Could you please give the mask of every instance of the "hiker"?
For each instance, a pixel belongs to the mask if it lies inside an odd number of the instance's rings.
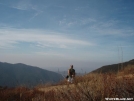
[[[69,78],[68,76],[68,82],[71,82],[72,83],[75,76],[75,70],[73,69],[73,65],[71,65],[69,71],[68,69],[68,74]]]

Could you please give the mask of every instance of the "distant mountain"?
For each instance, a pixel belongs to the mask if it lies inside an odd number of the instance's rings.
[[[39,84],[51,82],[51,83],[55,83],[63,79],[63,78],[60,74],[50,71],[43,69],[42,69],[38,67],[31,66],[20,63],[16,64],[4,63],[0,62],[0,86],[6,86],[11,87],[23,85],[24,86],[31,87]]]
[[[126,68],[127,65],[134,65],[134,59],[126,62],[115,64],[103,66],[91,72],[92,73],[103,73],[112,72],[116,72],[114,73],[118,72],[118,70],[125,68]]]

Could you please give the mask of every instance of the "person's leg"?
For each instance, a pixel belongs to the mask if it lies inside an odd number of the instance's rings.
[[[69,75],[68,80],[68,82],[71,82],[71,77]]]
[[[73,78],[71,78],[71,83],[73,83]]]

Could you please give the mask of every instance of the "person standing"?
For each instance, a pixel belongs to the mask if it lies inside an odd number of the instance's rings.
[[[70,65],[70,68],[68,70],[68,74],[69,78],[68,76],[68,82],[71,82],[72,83],[75,76],[75,69],[73,69],[73,65]]]

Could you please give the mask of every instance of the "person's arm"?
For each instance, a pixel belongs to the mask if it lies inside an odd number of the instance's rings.
[[[70,77],[70,70],[68,68],[68,74]]]
[[[74,71],[74,78],[75,76],[75,69]]]

